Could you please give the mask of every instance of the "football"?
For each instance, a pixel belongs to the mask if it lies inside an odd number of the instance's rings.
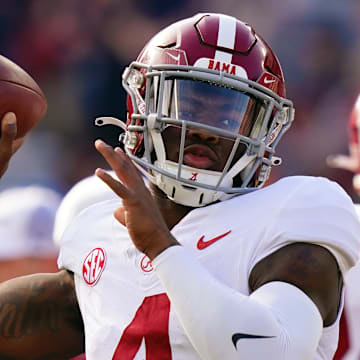
[[[17,120],[17,138],[22,137],[36,125],[45,115],[47,108],[47,101],[42,91],[39,86],[31,76],[23,69],[12,61],[5,57],[0,55],[0,121],[7,112],[12,112],[16,114]]]

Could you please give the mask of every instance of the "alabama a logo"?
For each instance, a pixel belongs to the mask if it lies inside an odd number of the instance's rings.
[[[106,256],[104,250],[101,248],[95,248],[88,254],[83,263],[82,271],[84,280],[88,285],[92,286],[96,284],[100,277],[104,269],[106,261]]]
[[[151,261],[146,255],[144,255],[141,260],[140,263],[141,268],[143,272],[148,273],[153,271],[153,269]]]

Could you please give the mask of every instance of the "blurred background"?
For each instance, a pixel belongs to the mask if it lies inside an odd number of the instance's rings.
[[[271,46],[280,59],[286,80],[288,97],[293,100],[296,110],[296,119],[292,129],[280,142],[277,153],[283,157],[283,165],[273,170],[273,178],[297,174],[326,176],[340,183],[356,201],[356,196],[351,187],[352,174],[343,170],[329,169],[324,162],[328,154],[348,153],[346,125],[351,108],[360,89],[360,2],[355,0],[292,0],[288,1],[274,0],[270,3],[266,0],[199,0],[195,1],[185,0],[63,0],[59,1],[37,0],[2,0],[0,10],[0,53],[18,63],[36,79],[48,98],[48,112],[45,118],[27,137],[25,145],[14,158],[0,185],[0,190],[17,185],[40,184],[54,189],[63,194],[75,183],[84,177],[92,174],[96,167],[106,165],[93,148],[93,140],[100,137],[116,145],[118,130],[112,126],[97,128],[92,124],[99,114],[125,118],[125,93],[121,86],[121,75],[125,66],[137,57],[138,53],[149,39],[162,28],[178,19],[203,11],[228,13],[252,24]]]
[[[352,187],[352,173],[343,170],[327,168],[325,160],[329,154],[348,153],[347,120],[360,89],[360,2],[356,0],[271,0],[191,0],[63,0],[59,1],[39,0],[1,0],[0,13],[0,53],[23,67],[39,84],[48,99],[48,114],[27,137],[25,144],[14,157],[7,172],[0,183],[0,192],[8,205],[7,190],[14,187],[42,186],[55,192],[61,197],[78,181],[92,174],[96,168],[107,166],[94,149],[93,142],[99,136],[113,145],[117,143],[119,130],[111,126],[96,128],[93,124],[96,117],[103,115],[125,118],[125,93],[121,86],[121,75],[125,66],[135,59],[146,42],[162,28],[175,21],[199,12],[219,12],[232,15],[251,24],[269,44],[278,56],[284,72],[287,88],[287,95],[295,104],[296,118],[292,128],[279,143],[277,154],[283,158],[283,164],[272,171],[272,180],[289,175],[308,175],[328,177],[342,185],[355,202],[359,200]],[[0,268],[11,269],[4,273],[7,278],[24,273],[40,271],[55,271],[56,251],[45,257],[39,251],[39,243],[24,243],[22,234],[34,233],[24,220],[19,234],[19,222],[14,227],[13,246],[0,256]],[[44,203],[29,211],[25,218],[34,225],[34,214],[44,213]],[[0,219],[7,229],[16,216],[6,216],[15,205]],[[30,267],[28,259],[20,269],[18,256],[30,257],[34,261]],[[22,189],[12,202],[25,204]],[[54,202],[49,224],[53,225],[54,212],[59,204]],[[47,234],[48,242],[52,241],[51,228]],[[27,252],[17,251],[22,243]],[[16,265],[10,267],[15,257]]]

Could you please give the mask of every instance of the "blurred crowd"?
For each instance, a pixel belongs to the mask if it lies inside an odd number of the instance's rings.
[[[119,131],[111,125],[101,128],[94,127],[94,119],[100,115],[110,115],[121,118],[125,117],[125,93],[121,86],[121,75],[126,65],[134,60],[146,41],[161,28],[178,19],[203,11],[228,13],[248,22],[263,36],[276,52],[282,64],[287,84],[287,96],[294,101],[296,109],[296,120],[292,129],[282,140],[277,151],[283,158],[283,165],[273,171],[273,178],[292,174],[323,175],[337,181],[355,198],[351,185],[351,174],[345,171],[326,168],[325,159],[328,154],[347,152],[346,122],[353,103],[360,89],[360,24],[358,20],[360,13],[360,3],[356,1],[316,0],[281,1],[251,0],[221,2],[214,0],[183,1],[107,0],[64,0],[57,2],[42,0],[2,0],[0,11],[0,42],[1,54],[15,61],[31,74],[42,88],[48,99],[48,112],[45,118],[28,137],[24,147],[15,157],[0,186],[0,190],[14,185],[43,184],[64,193],[78,180],[93,173],[96,166],[104,166],[103,161],[93,148],[93,140],[99,137],[113,144],[117,142]]]
[[[110,125],[100,128],[94,127],[94,118],[104,115],[122,118],[126,116],[125,93],[121,86],[121,75],[126,65],[135,59],[147,40],[162,28],[179,19],[201,12],[219,12],[232,15],[250,23],[265,39],[277,54],[283,67],[287,88],[287,96],[295,103],[296,115],[294,125],[278,145],[278,155],[283,158],[283,164],[273,170],[272,179],[289,175],[303,175],[326,176],[342,185],[355,202],[360,202],[352,188],[352,172],[326,167],[326,158],[328,154],[348,153],[348,137],[346,124],[354,102],[360,90],[360,2],[355,0],[292,0],[285,2],[278,0],[230,0],[223,2],[216,0],[168,0],[63,0],[59,1],[37,0],[2,0],[0,10],[0,54],[9,58],[29,72],[42,88],[48,100],[48,112],[44,119],[27,137],[23,148],[16,154],[0,184],[0,192],[9,204],[7,190],[16,186],[44,186],[55,191],[59,199],[54,202],[52,211],[56,210],[61,197],[78,181],[92,174],[97,167],[104,167],[104,161],[94,149],[93,143],[96,138],[101,138],[113,145],[118,143],[119,129]],[[9,272],[3,275],[7,277],[38,271],[55,271],[56,249],[30,266],[27,261],[20,270],[10,266],[19,256],[33,258],[32,249],[38,249],[35,243],[22,244],[24,234],[29,237],[28,231],[33,232],[24,220],[21,226],[16,225],[16,231],[22,231],[10,248],[0,253],[0,261]],[[34,210],[29,209],[29,216],[23,218],[34,224],[33,214],[45,211],[42,205]],[[12,208],[17,211],[16,206],[5,209],[10,214]],[[23,255],[20,250],[21,245],[27,250]],[[7,213],[0,216],[4,219],[10,218]],[[47,237],[51,237],[51,228]]]

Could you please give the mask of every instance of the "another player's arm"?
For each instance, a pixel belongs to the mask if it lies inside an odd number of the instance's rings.
[[[73,274],[65,270],[56,273],[50,274],[38,274],[21,277],[0,283],[0,359],[53,360],[67,359],[84,352],[84,335],[82,319],[77,302],[75,292]]]
[[[254,291],[267,283],[274,281],[281,281],[295,285],[310,297],[317,307],[322,316],[324,326],[329,326],[335,321],[339,309],[343,282],[341,273],[336,260],[332,254],[324,247],[307,243],[296,242],[280,249],[264,259],[257,264],[252,271],[249,280],[249,285],[252,291]]]

